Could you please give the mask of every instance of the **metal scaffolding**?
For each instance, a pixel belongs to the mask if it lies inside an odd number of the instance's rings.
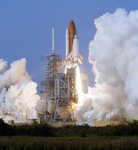
[[[44,60],[45,62],[45,64],[44,69],[45,67],[44,76],[44,80],[41,82],[40,87],[41,95],[46,102],[46,104],[48,107],[43,114],[42,113],[40,118],[43,118],[43,120],[50,121],[54,121],[63,120],[61,116],[62,116],[64,112],[69,113],[68,110],[68,108],[70,104],[70,100],[73,99],[73,95],[71,90],[70,92],[70,90],[72,86],[70,85],[74,83],[73,76],[71,78],[71,72],[70,74],[68,73],[67,75],[62,72],[63,67],[62,66],[62,59],[60,55],[56,54],[51,54],[53,55],[46,56]],[[65,108],[60,112],[59,114],[59,110],[62,108]],[[63,119],[65,120],[69,120],[69,118]]]
[[[71,69],[68,68],[67,70],[66,77],[68,81],[68,90],[69,102],[72,103],[77,103],[78,99],[78,97],[76,89],[76,68],[69,68]]]

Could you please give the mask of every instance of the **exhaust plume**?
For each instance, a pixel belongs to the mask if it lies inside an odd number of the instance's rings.
[[[40,98],[37,94],[37,84],[31,80],[31,78],[28,74],[26,70],[26,60],[24,59],[18,60],[14,62],[13,62],[9,67],[7,62],[1,59],[0,60],[0,117],[6,121],[10,120],[14,120],[16,122],[26,122],[30,119],[35,119],[37,118],[36,105],[39,102]]]
[[[83,105],[79,106],[76,112],[78,120],[84,122],[88,122],[86,123],[92,124],[94,120],[116,120],[120,121],[127,120],[134,120],[132,119],[138,120],[138,76],[138,68],[137,70],[138,62],[138,11],[132,11],[128,13],[123,9],[118,9],[113,13],[107,13],[95,20],[96,29],[97,29],[94,39],[90,42],[89,49],[89,59],[93,64],[93,71],[95,75],[95,87],[89,87],[89,91],[87,95],[84,96]]]

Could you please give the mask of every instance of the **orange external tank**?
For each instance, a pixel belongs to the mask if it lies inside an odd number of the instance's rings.
[[[68,26],[68,53],[69,55],[72,51],[73,47],[73,41],[74,37],[76,34],[76,29],[74,21],[70,21],[69,25]]]

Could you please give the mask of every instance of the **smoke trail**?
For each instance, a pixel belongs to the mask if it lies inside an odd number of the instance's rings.
[[[7,62],[1,59],[0,62],[0,117],[4,119],[5,121],[12,120],[19,122],[27,122],[27,120],[37,118],[36,105],[38,102],[40,98],[37,94],[37,89],[36,91],[37,85],[37,84],[31,80],[31,79],[26,70],[26,61],[27,60],[23,59],[13,62],[10,66],[10,68],[7,63]]]
[[[123,9],[118,9],[113,13],[107,13],[95,20],[95,24],[97,29],[96,34],[94,38],[90,43],[89,58],[90,62],[93,62],[93,68],[95,75],[95,83],[96,81],[95,87],[89,89],[89,93],[84,97],[85,101],[83,105],[78,109],[77,113],[80,120],[85,121],[91,123],[95,120],[131,120],[135,119],[138,120],[138,90],[137,92],[138,84],[138,68],[137,70],[138,62],[138,11],[133,11],[128,13]]]

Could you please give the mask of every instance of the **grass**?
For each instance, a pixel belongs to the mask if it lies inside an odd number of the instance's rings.
[[[42,150],[40,149],[47,150],[90,150],[130,150],[134,150],[138,149],[138,137],[119,137],[115,136],[108,137],[100,136],[84,137],[86,138],[78,137],[57,137],[59,138],[51,137],[37,137],[19,136],[16,136],[12,137],[0,137],[0,149],[7,150]]]

